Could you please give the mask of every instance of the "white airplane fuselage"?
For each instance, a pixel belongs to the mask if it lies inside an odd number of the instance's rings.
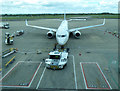
[[[63,20],[58,29],[56,32],[56,39],[59,45],[61,45],[61,46],[66,44],[69,38],[68,24],[68,21],[67,20]]]
[[[32,27],[35,28],[43,29],[48,31],[49,29],[49,32],[47,32],[48,38],[52,38],[55,32],[56,34],[56,39],[58,44],[62,46],[64,46],[67,42],[69,38],[69,33],[74,33],[72,34],[76,37],[74,38],[79,38],[81,35],[80,30],[91,28],[95,27],[102,26],[105,24],[105,18],[102,24],[93,25],[89,26],[82,27],[71,29],[68,30],[68,21],[66,20],[66,16],[64,13],[64,19],[60,25],[58,29],[49,28],[45,27],[38,26],[30,25],[27,23],[27,19],[26,22],[26,26]]]

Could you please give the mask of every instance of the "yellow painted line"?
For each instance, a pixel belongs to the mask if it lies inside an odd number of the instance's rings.
[[[14,56],[11,60],[6,63],[5,66],[6,66],[16,57]]]

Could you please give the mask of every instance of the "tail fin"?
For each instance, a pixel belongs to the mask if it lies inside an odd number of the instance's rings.
[[[66,20],[66,13],[64,13],[64,20]]]
[[[26,22],[26,26],[28,26],[27,19],[24,21]]]

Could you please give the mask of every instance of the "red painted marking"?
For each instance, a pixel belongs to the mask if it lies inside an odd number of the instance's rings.
[[[106,83],[106,82],[109,88],[94,88],[94,87],[88,87],[88,84],[86,79],[85,72],[84,72],[84,69],[82,64],[85,64],[85,63],[81,63],[82,66],[83,74],[84,74],[85,80],[88,89],[110,89],[110,87],[109,84],[107,82],[98,65],[95,63],[94,64],[96,64]],[[87,63],[86,64],[87,64]]]
[[[91,87],[93,88],[89,87],[87,88],[92,89],[110,89],[108,88],[95,88]]]
[[[15,87],[13,86],[18,87],[27,87],[29,86],[25,86],[15,85],[0,85],[1,86],[11,86]]]
[[[16,65],[15,66],[15,67],[13,67],[9,73],[3,78],[0,80],[1,81],[11,72],[19,63]]]
[[[103,77],[109,88],[110,90],[110,87],[104,76],[101,71],[98,65],[96,64]]]
[[[0,85],[1,86],[9,86],[22,87],[29,87],[30,84],[37,70],[40,65],[41,64],[39,64],[35,72],[34,73],[34,74],[31,79],[28,85],[29,86],[25,86],[13,85]],[[19,63],[6,75],[3,79],[16,67]]]
[[[83,65],[81,63],[83,72],[85,79],[85,81],[88,89],[88,85],[85,74],[83,67]]]
[[[41,63],[40,63],[37,68],[35,72],[34,71],[34,75],[33,75],[31,80],[30,81],[28,86],[29,86],[37,70]]]

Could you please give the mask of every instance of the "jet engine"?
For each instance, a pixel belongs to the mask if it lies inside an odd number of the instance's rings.
[[[80,38],[81,34],[79,31],[74,31],[76,32],[73,32],[74,37],[76,38]]]
[[[50,31],[48,33],[47,31],[47,36],[49,39],[53,38],[54,34],[54,32]]]

